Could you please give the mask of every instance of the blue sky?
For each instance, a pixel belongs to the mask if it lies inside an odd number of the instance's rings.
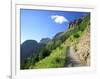
[[[69,22],[74,20],[75,19],[76,19],[87,14],[86,12],[76,12],[60,11],[56,11],[46,10],[42,10],[26,9],[20,9],[20,19],[21,25],[20,23],[21,27],[21,43],[22,43],[26,40],[36,40],[38,43],[42,38],[46,38],[48,37],[52,39],[52,38],[56,33],[61,32],[67,30]]]

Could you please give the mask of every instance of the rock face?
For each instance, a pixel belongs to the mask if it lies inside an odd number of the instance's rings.
[[[77,45],[75,47],[77,55],[78,53],[79,59],[84,66],[89,66],[90,64],[90,32],[89,28],[88,28],[86,33],[81,37]]]
[[[69,28],[73,27],[80,24],[83,20],[85,18],[82,17],[80,18],[75,20],[69,23]]]
[[[82,35],[77,42],[73,43],[75,44],[70,45],[67,56],[68,59],[66,63],[65,64],[66,67],[75,67],[86,66],[90,66],[90,25],[88,25],[88,26]]]

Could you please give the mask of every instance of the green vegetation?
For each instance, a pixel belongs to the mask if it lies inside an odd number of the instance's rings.
[[[52,39],[53,40],[49,42],[45,45],[37,52],[40,52],[36,55],[34,55],[32,56],[27,58],[27,59],[24,63],[23,69],[27,69],[32,68],[32,69],[37,68],[53,68],[64,67],[66,62],[67,62],[67,54],[69,50],[69,48],[72,44],[73,45],[77,44],[78,41],[82,35],[83,34],[84,34],[86,28],[89,27],[90,21],[90,15],[84,17],[83,18],[78,20],[78,23],[73,26],[69,26],[71,27],[66,31],[59,33]],[[77,49],[74,50],[77,51]]]
[[[66,47],[63,43],[61,46],[56,48],[56,49],[51,52],[50,56],[49,56],[35,64],[36,65],[32,67],[35,68],[49,68],[53,67],[54,68],[59,67],[63,67],[65,62],[67,53],[68,51],[68,46],[66,49]]]

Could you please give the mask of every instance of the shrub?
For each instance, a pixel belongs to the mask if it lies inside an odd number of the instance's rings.
[[[75,33],[74,36],[75,38],[79,38],[81,36],[77,33]]]
[[[60,63],[61,62],[60,58],[57,58],[55,59],[56,63]]]

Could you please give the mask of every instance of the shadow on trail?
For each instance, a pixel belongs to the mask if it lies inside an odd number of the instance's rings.
[[[65,67],[77,67],[82,66],[81,61],[80,62],[79,57],[76,53],[73,47],[69,47],[68,51],[66,55],[66,59],[67,59],[65,63]]]

